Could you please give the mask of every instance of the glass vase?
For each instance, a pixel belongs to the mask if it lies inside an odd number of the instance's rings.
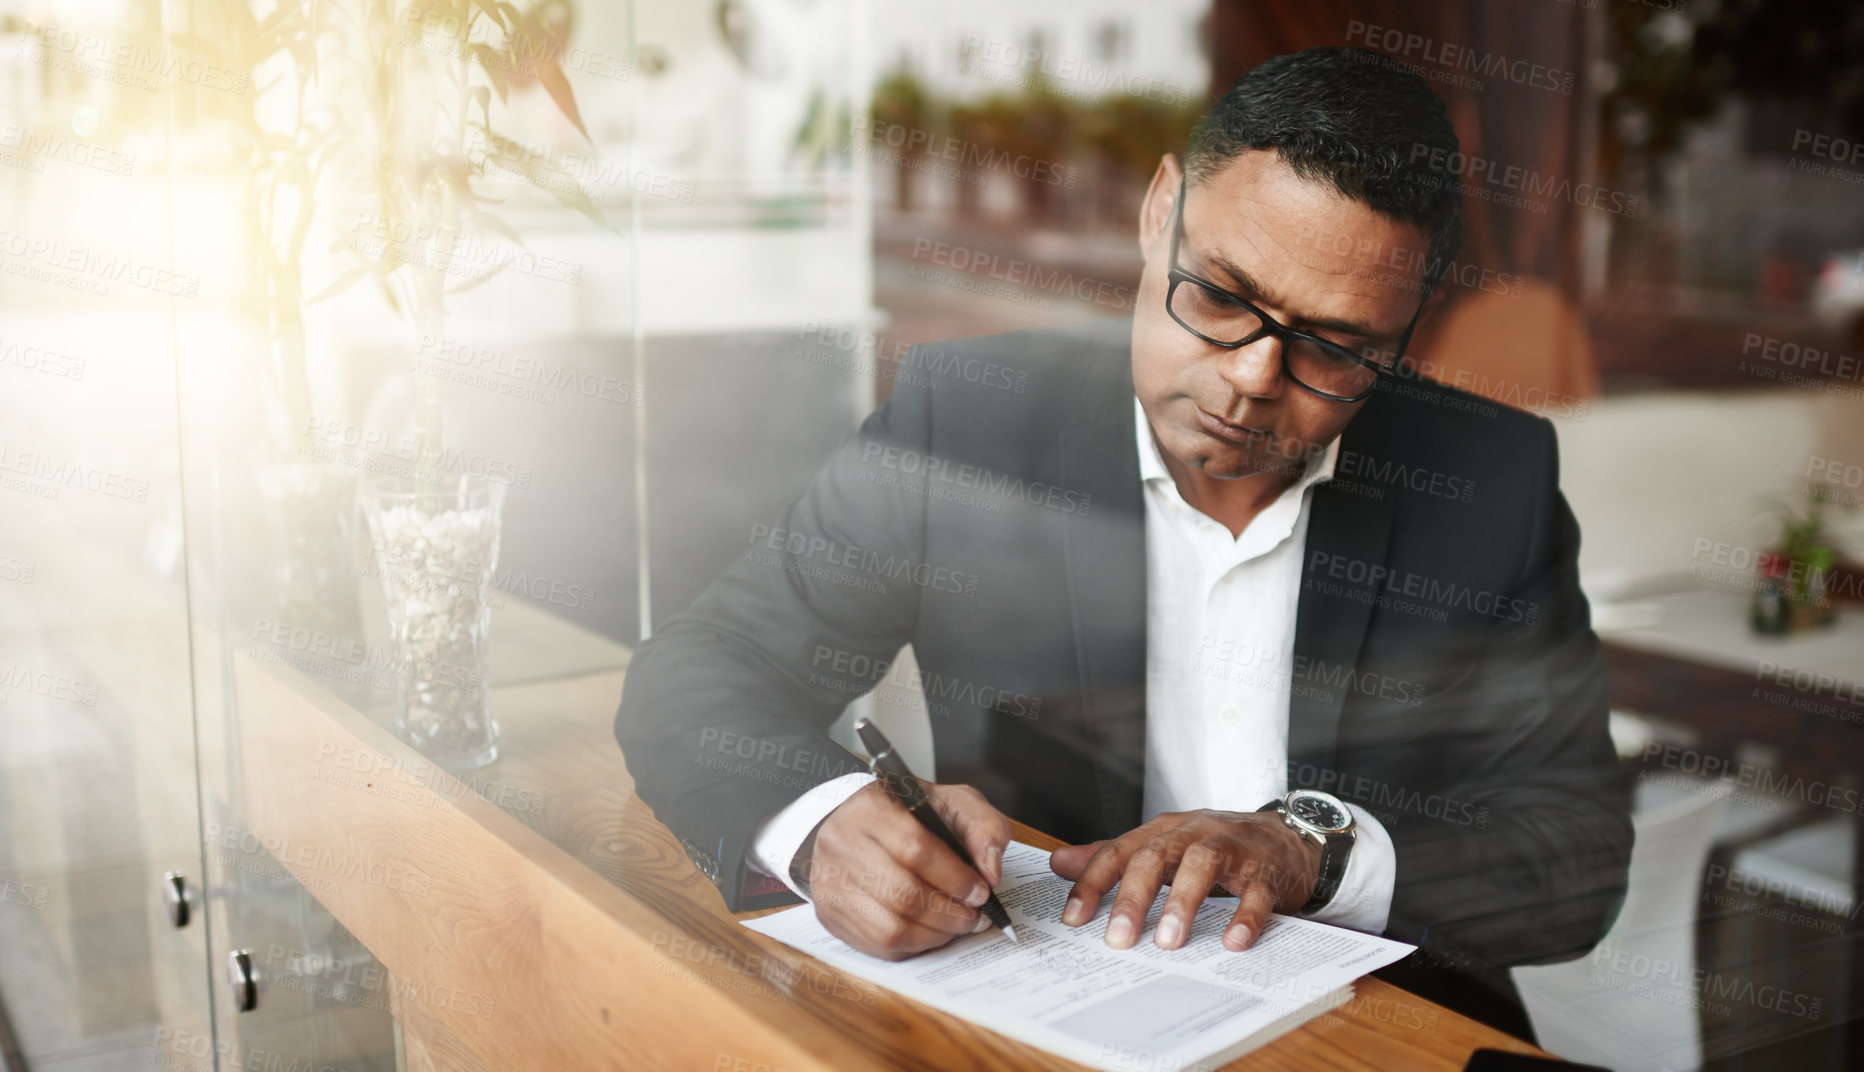
[[[487,656],[490,610],[488,595],[498,556],[505,485],[480,476],[462,475],[427,483],[401,478],[374,479],[359,491],[371,533],[373,570],[379,576],[385,601],[390,647],[397,672],[395,732],[403,739],[444,769],[456,772],[475,769],[493,761],[499,755]]]

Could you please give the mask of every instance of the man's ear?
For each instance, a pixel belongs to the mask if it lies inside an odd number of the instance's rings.
[[[1139,242],[1142,253],[1149,261],[1156,248],[1161,250],[1167,238],[1165,233],[1171,222],[1182,179],[1179,161],[1173,154],[1166,154],[1161,159],[1141,204],[1139,223]]]

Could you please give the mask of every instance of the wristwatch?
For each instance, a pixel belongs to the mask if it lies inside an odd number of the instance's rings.
[[[1299,910],[1300,914],[1310,914],[1327,906],[1339,889],[1355,839],[1356,819],[1345,804],[1330,794],[1313,789],[1295,789],[1259,808],[1259,812],[1276,811],[1291,830],[1321,845],[1319,872],[1311,897]]]

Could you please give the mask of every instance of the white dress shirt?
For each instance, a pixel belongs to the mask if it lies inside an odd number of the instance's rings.
[[[1288,727],[1295,621],[1313,485],[1332,478],[1338,452],[1338,440],[1238,535],[1186,503],[1166,468],[1142,408],[1134,398],[1135,428],[1146,515],[1147,623],[1146,761],[1141,822],[1167,812],[1201,809],[1252,811],[1286,792]],[[1389,835],[1372,815],[1352,805],[1358,832],[1340,888],[1313,918],[1378,934],[1386,926],[1395,876],[1395,854]],[[789,864],[807,836],[833,809],[872,779],[856,772],[819,785],[760,826],[749,846],[750,865],[804,894],[789,877]]]
[[[1134,403],[1140,474],[1145,496],[1147,562],[1147,621],[1146,748],[1142,823],[1162,813],[1202,809],[1251,812],[1287,792],[1288,731],[1296,617],[1313,486],[1332,478],[1339,450],[1337,437],[1294,483],[1252,519],[1238,536],[1185,501],[1166,467],[1138,399]],[[1312,919],[1376,933],[1386,926],[1395,875],[1395,854],[1388,834],[1371,814],[1351,805],[1358,833],[1339,890]]]

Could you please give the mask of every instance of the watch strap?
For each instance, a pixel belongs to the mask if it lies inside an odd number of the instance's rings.
[[[1322,849],[1316,883],[1310,899],[1299,909],[1299,914],[1309,915],[1327,906],[1337,893],[1343,881],[1349,856],[1356,838],[1356,832],[1351,830],[1338,834],[1326,836]]]

